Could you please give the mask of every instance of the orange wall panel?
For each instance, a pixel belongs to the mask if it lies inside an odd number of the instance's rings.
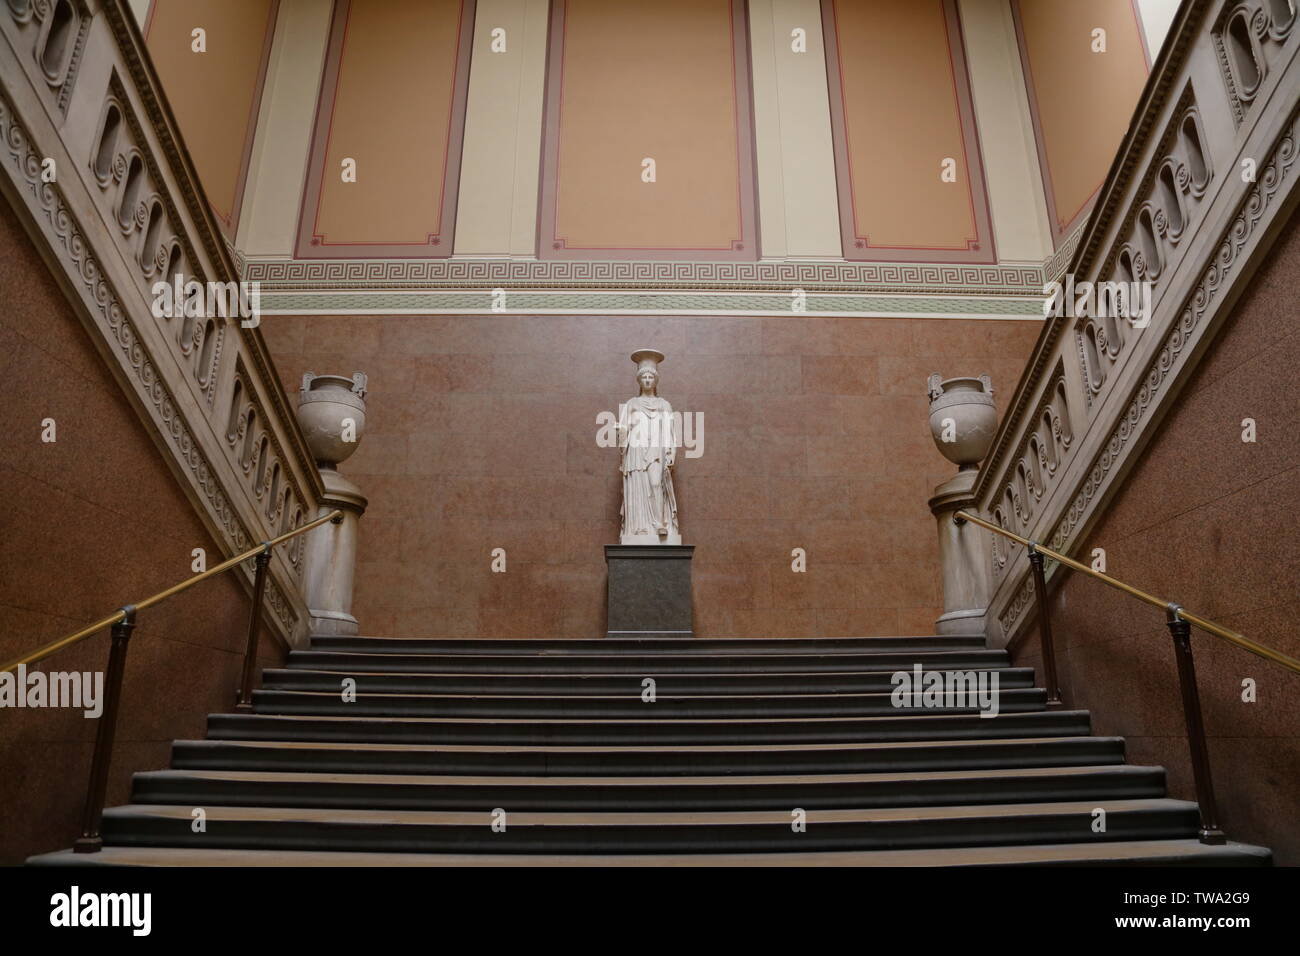
[[[237,222],[279,0],[154,0],[146,26],[146,43],[212,208],[232,238]],[[194,52],[194,29],[204,29],[206,52]]]
[[[1057,240],[1091,209],[1092,202],[1107,174],[1148,75],[1147,52],[1134,0],[1014,0],[1013,7],[1044,177],[1052,229]],[[1106,30],[1106,52],[1093,52],[1093,30]]]
[[[845,258],[993,262],[994,250],[959,20],[952,0],[825,0],[823,8]],[[945,160],[952,160],[953,181],[942,178]]]
[[[553,7],[540,255],[561,258],[756,258],[752,143],[745,10],[740,0],[556,0]],[[655,182],[644,182],[641,175],[646,157],[655,160]]]
[[[317,117],[310,168],[299,232],[298,255],[306,257],[450,256],[451,250],[474,9],[471,0],[337,0]],[[355,161],[355,181],[344,181],[344,160]]]

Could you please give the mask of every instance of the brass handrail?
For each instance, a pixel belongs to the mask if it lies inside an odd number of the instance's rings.
[[[968,520],[977,525],[1028,547],[1066,566],[1099,580],[1148,604],[1165,610],[1171,614],[1260,657],[1270,660],[1296,673],[1300,673],[1300,660],[1255,641],[1189,611],[1174,602],[1167,601],[1110,576],[1096,571],[1090,567],[1022,536],[1018,535],[968,512],[959,510],[954,515],[954,521]]]
[[[329,513],[287,533],[261,543],[255,548],[251,549],[140,601],[131,603],[112,614],[78,631],[47,644],[28,654],[0,666],[0,673],[15,669],[21,665],[35,663],[104,629],[122,621],[127,617],[127,606],[138,611],[155,605],[201,582],[262,553],[268,553],[279,544],[342,516],[342,511],[335,509]]]

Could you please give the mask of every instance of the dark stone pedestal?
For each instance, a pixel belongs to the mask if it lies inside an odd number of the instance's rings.
[[[608,571],[608,598],[607,637],[693,637],[691,572],[694,545],[607,545],[605,549]]]

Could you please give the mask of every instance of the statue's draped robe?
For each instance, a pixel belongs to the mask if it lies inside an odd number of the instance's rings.
[[[662,528],[669,534],[678,534],[677,509],[669,464],[680,441],[670,404],[664,399],[653,396],[638,396],[620,407],[619,434],[622,457],[621,471],[623,478],[622,536],[645,535],[658,536]],[[662,476],[657,491],[651,481],[651,469],[656,463]]]

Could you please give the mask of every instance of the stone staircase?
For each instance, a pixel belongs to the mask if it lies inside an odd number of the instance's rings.
[[[1196,804],[1166,798],[1164,769],[1125,764],[1123,738],[1091,736],[1088,712],[1048,709],[1031,669],[1010,667],[1008,654],[967,637],[806,639],[483,641],[320,637],[264,676],[251,713],[210,715],[207,739],[175,741],[171,769],[135,774],[132,804],[105,811],[103,852],[81,856],[64,851],[33,858],[39,864],[346,865],[688,865],[1269,864],[1269,850],[1238,844],[1210,848],[1196,841]],[[900,709],[891,704],[892,674],[918,664],[926,671],[997,672],[999,715],[984,718],[974,709]],[[344,678],[355,679],[355,702],[343,701]],[[643,701],[644,679],[654,678],[655,701]],[[194,832],[195,807],[206,812],[204,832]],[[1097,809],[1105,809],[1105,832],[1093,832]]]

